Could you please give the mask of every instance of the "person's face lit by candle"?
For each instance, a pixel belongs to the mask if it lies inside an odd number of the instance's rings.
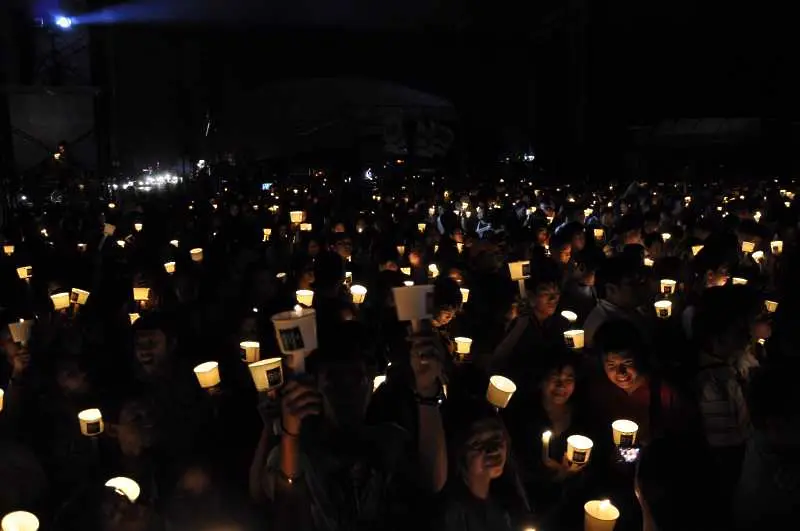
[[[452,238],[456,243],[463,243],[464,241],[464,237],[463,233],[460,229],[456,229],[453,233]]]
[[[4,353],[9,365],[12,369],[12,376],[19,377],[26,371],[30,363],[30,355],[27,348],[19,344],[14,342],[12,337],[7,327],[3,327],[0,331],[0,348]]]
[[[536,233],[536,243],[542,246],[549,244],[549,235],[548,231],[544,228],[539,228]]]
[[[346,259],[352,256],[352,241],[348,238],[342,238],[336,242],[335,247],[335,252],[344,259]]]
[[[448,306],[443,306],[438,309],[432,321],[432,325],[436,328],[440,328],[445,326],[451,322],[455,316],[455,308]]]
[[[570,243],[565,243],[557,249],[552,249],[553,253],[557,258],[560,263],[565,265],[569,263],[572,255],[572,247]]]
[[[338,222],[333,228],[333,232],[336,233],[345,233],[346,229],[344,223]]]
[[[162,330],[155,329],[153,330],[140,330],[135,333],[134,344],[135,356],[139,365],[146,375],[153,376],[163,372],[169,361],[169,354],[170,348],[167,337]]]
[[[568,402],[575,390],[575,372],[572,366],[568,365],[550,372],[545,379],[542,386],[542,394],[543,404],[561,406]]]
[[[467,483],[496,479],[502,475],[507,459],[507,442],[505,432],[500,422],[494,419],[487,419],[473,423],[470,429],[470,435],[465,442],[463,470]]]
[[[532,299],[533,312],[537,319],[541,321],[550,317],[555,314],[561,295],[558,285],[554,283],[540,284],[534,293]]]
[[[631,393],[640,386],[643,380],[636,367],[635,361],[632,355],[627,351],[605,353],[603,366],[608,379],[618,387],[626,392]]]
[[[716,287],[723,286],[728,283],[730,277],[730,273],[727,265],[722,265],[716,269],[707,271],[705,277],[705,287]]]
[[[421,267],[422,262],[421,254],[415,250],[410,252],[408,256],[410,265],[413,267]]]

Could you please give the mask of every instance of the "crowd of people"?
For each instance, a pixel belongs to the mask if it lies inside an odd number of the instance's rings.
[[[4,530],[198,531],[249,530],[368,531],[415,528],[447,531],[610,530],[678,531],[720,529],[746,531],[788,525],[800,512],[800,428],[794,312],[799,305],[797,212],[792,185],[771,180],[737,184],[634,183],[626,187],[510,187],[500,192],[404,191],[371,197],[286,184],[256,198],[227,193],[203,199],[176,194],[126,195],[19,211],[4,229],[0,300],[0,516]],[[312,313],[316,339],[289,346],[272,318],[281,312]],[[399,321],[401,290],[431,285],[425,316]],[[276,358],[278,370],[259,380],[251,363]]]

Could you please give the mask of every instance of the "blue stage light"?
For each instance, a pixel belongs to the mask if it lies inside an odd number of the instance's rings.
[[[55,25],[64,30],[70,29],[73,23],[72,19],[68,17],[64,16],[57,16],[55,19]]]

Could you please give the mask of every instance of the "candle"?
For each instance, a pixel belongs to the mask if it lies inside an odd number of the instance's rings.
[[[117,240],[116,243],[120,248],[124,248],[126,244],[127,243],[123,240]]]
[[[15,250],[15,246],[13,245],[4,245],[3,249],[6,256],[10,256],[14,254]]]
[[[139,313],[133,312],[134,313],[129,313],[129,318],[131,326],[132,325],[141,317]]]
[[[550,440],[552,436],[552,431],[548,430],[543,432],[541,437],[542,441],[542,455],[543,461],[547,461],[549,458],[549,452]]]
[[[420,233],[424,233],[426,229],[426,224],[424,223],[418,223],[417,228],[418,226],[418,230]]]
[[[298,302],[304,306],[309,307],[313,305],[314,292],[311,290],[305,290],[301,289],[296,291],[296,297]]]
[[[589,460],[593,446],[593,441],[587,437],[580,435],[573,435],[567,438],[567,459],[570,463],[581,466],[586,464]]]
[[[142,287],[138,288],[133,288],[133,295],[134,301],[140,302],[142,301],[146,301],[149,299],[150,289],[151,288]]]
[[[458,253],[460,254],[463,252],[464,244],[459,242],[457,242],[456,245]]]
[[[34,322],[33,320],[27,320],[21,319],[17,322],[9,323],[8,326],[13,342],[25,345],[30,338],[32,329]]]
[[[401,267],[401,271],[404,275],[409,276],[411,275],[411,268],[409,267]]]
[[[248,365],[249,370],[257,391],[261,392],[276,388],[282,385],[284,381],[282,358],[277,357],[255,362]]]
[[[563,333],[564,338],[566,344],[568,348],[576,350],[584,348],[585,337],[584,330],[580,329],[571,329],[573,330],[568,330]]]
[[[770,248],[772,253],[776,255],[780,255],[782,253],[783,247],[783,241],[779,240],[775,240],[770,243]]]
[[[190,250],[190,253],[192,261],[197,262],[202,262],[203,260],[203,249],[201,248],[194,248]]]
[[[293,311],[279,313],[272,316],[271,320],[275,328],[276,338],[282,353],[289,355],[297,355],[296,359],[289,360],[290,367],[301,362],[305,353],[310,352],[317,348],[316,314],[315,310],[303,308],[298,305]]]
[[[454,340],[456,349],[456,353],[465,355],[470,353],[471,347],[473,340],[467,337],[456,337]]]
[[[414,282],[409,280],[407,280],[403,282],[403,283],[405,287],[409,287],[414,286]]]
[[[72,288],[71,293],[70,301],[75,304],[81,305],[85,305],[90,295],[90,292],[77,288]]]
[[[668,300],[661,300],[654,303],[656,314],[660,319],[668,319],[671,315],[672,303]]]
[[[666,296],[672,295],[675,291],[677,283],[675,280],[669,279],[661,279],[660,284],[661,293]]]
[[[649,267],[653,267],[654,265],[654,260],[650,258],[645,257],[643,260],[643,262],[644,266]]]
[[[508,264],[511,280],[516,281],[523,280],[530,276],[530,262],[528,261],[509,262]]]
[[[468,302],[470,290],[467,288],[460,288],[460,290],[462,298],[462,303],[466,303]]]
[[[401,257],[404,256],[405,252],[405,246],[403,245],[398,245],[397,247],[397,251],[398,253]]]
[[[753,242],[747,241],[743,241],[741,244],[741,249],[743,253],[751,253],[754,251],[755,247],[755,243]]]
[[[309,232],[312,231],[312,224],[310,223],[301,223],[300,226],[300,230],[305,232]]]
[[[704,248],[704,245],[695,245],[691,247],[692,255],[695,256]]]
[[[593,500],[588,502],[584,506],[585,512],[584,531],[612,531],[620,514],[619,510],[608,500]]]
[[[295,317],[302,317],[303,312],[303,308],[299,305],[295,305],[294,307],[294,311]]]
[[[779,303],[774,301],[768,300],[765,301],[765,307],[768,313],[773,313],[777,310],[778,304]]]
[[[33,266],[24,266],[17,268],[17,273],[20,279],[25,280],[29,280],[33,275],[32,270],[33,272]]]
[[[62,292],[50,296],[54,306],[55,311],[59,311],[68,308],[70,303],[70,294],[67,292]]]
[[[744,278],[740,277],[733,277],[732,280],[732,284],[735,285],[746,285],[748,282],[748,280]]]
[[[80,430],[83,435],[91,437],[99,435],[104,431],[104,425],[102,415],[100,410],[96,408],[91,408],[79,412],[78,417],[80,425]]]
[[[585,208],[583,212],[584,212],[584,216],[587,218],[592,215],[593,211],[593,209],[591,208]]]
[[[116,204],[112,202],[111,201],[108,205],[108,208],[113,210],[114,209],[116,208]]]
[[[378,375],[374,377],[373,384],[373,392],[375,392],[386,380],[386,375]]]
[[[242,351],[242,356],[244,360],[248,363],[253,363],[259,361],[260,357],[260,343],[256,341],[241,341],[240,344],[240,348]]]
[[[439,246],[438,244],[434,244],[434,252],[438,254]]]
[[[759,250],[752,253],[751,258],[757,263],[761,263],[764,259],[765,256],[763,251]]]
[[[602,228],[594,228],[593,230],[594,238],[597,240],[602,240],[604,237],[604,229]]]
[[[131,503],[135,503],[141,493],[141,489],[138,483],[132,479],[125,477],[115,477],[108,480],[104,485],[112,489],[119,494],[126,497]]]
[[[614,421],[612,424],[613,438],[615,446],[628,447],[634,446],[637,434],[639,428],[638,424],[629,420],[622,419]]]
[[[87,245],[86,243],[78,243],[77,245],[78,251],[82,253],[86,251],[88,246]]]
[[[505,408],[508,404],[513,395],[516,390],[516,386],[513,381],[505,377],[499,375],[495,375],[490,378],[489,385],[487,391],[487,398],[488,402],[497,408]]]
[[[576,313],[568,310],[565,310],[561,312],[561,316],[565,318],[569,323],[570,325],[574,324],[577,320],[578,317]]]
[[[171,240],[170,240],[169,244],[176,248],[180,247],[179,246],[179,240],[175,239]]]
[[[305,214],[306,215],[304,211],[290,211],[290,219],[293,224],[299,224],[303,222],[305,218]]]
[[[440,273],[437,264],[430,264],[428,267],[430,275],[434,278],[438,277]]]
[[[135,223],[134,226],[135,231],[140,232],[141,232],[143,228],[143,224],[141,223]]]
[[[174,262],[168,262],[164,264],[165,271],[169,274],[174,274],[176,266],[176,262],[172,261]]]
[[[218,362],[210,361],[197,365],[193,370],[199,383],[202,388],[207,389],[217,386],[221,380],[218,366]]]
[[[367,290],[364,286],[358,285],[353,285],[350,289],[351,294],[352,298],[352,302],[357,305],[363,304],[367,291]]]
[[[0,528],[4,531],[37,531],[39,528],[39,520],[34,514],[24,511],[15,511],[5,515],[0,522]]]
[[[670,240],[672,236],[670,233],[666,233],[666,232],[661,234],[662,240],[664,242],[666,242]]]
[[[271,236],[272,230],[271,228],[264,228],[263,231],[263,241],[265,242],[269,240]]]

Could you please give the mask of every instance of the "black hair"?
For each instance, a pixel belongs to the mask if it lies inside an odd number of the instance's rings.
[[[627,353],[634,361],[637,370],[644,372],[649,368],[645,351],[645,342],[637,327],[630,321],[623,319],[615,319],[604,323],[599,327],[594,336],[594,344],[602,360],[608,353]]]
[[[541,286],[554,284],[560,288],[562,277],[557,263],[550,259],[545,258],[531,261],[531,276],[525,280],[525,287],[526,291],[536,292]]]

